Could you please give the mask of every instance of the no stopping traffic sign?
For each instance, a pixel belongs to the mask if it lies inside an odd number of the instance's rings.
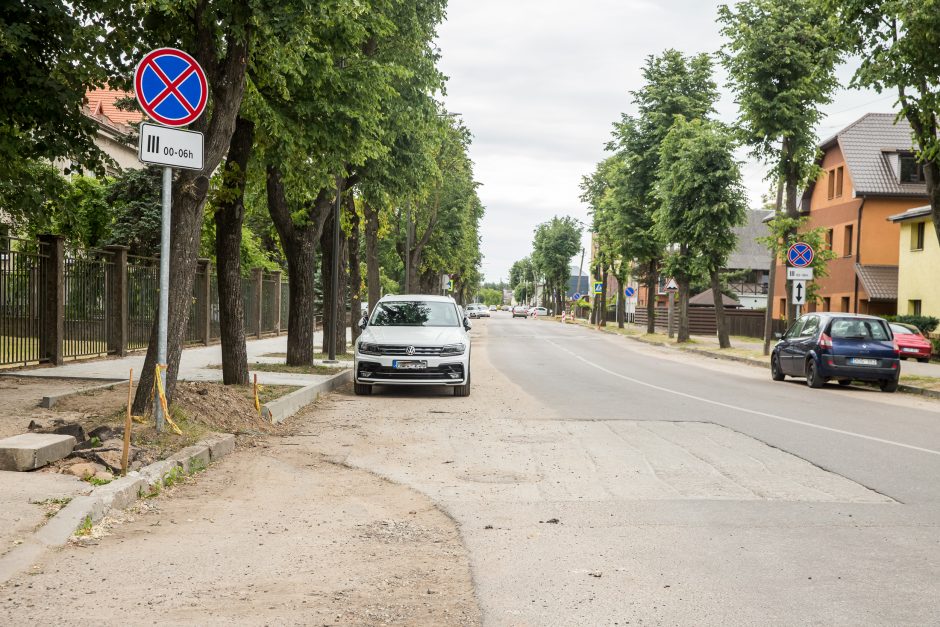
[[[207,81],[204,72],[194,58],[187,53],[173,48],[160,48],[149,53],[142,59],[135,72],[135,90],[137,99],[143,109],[154,121],[167,126],[184,126],[199,118],[206,106],[208,95]]]

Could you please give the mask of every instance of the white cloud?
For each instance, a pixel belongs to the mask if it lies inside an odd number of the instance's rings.
[[[506,277],[511,263],[529,253],[534,226],[556,215],[571,215],[587,222],[587,210],[580,201],[579,181],[605,156],[604,147],[621,112],[632,110],[628,92],[642,86],[640,69],[646,57],[672,47],[689,54],[714,51],[722,44],[715,18],[717,4],[695,0],[583,0],[577,3],[558,0],[450,0],[447,22],[440,29],[438,44],[442,51],[442,69],[450,78],[446,100],[449,110],[460,113],[475,136],[471,152],[487,213],[482,226],[484,262],[483,271],[488,281]],[[869,110],[889,111],[893,100],[872,93],[842,90],[827,110],[833,113],[819,128],[820,136],[828,136]],[[769,186],[762,165],[748,160],[743,172],[752,205],[757,205]],[[730,122],[737,116],[733,98],[724,88],[718,107],[719,117]],[[839,78],[848,83],[852,68],[842,68]],[[715,77],[721,86],[726,79],[719,68]]]

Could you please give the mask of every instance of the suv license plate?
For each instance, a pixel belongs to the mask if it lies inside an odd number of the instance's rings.
[[[427,361],[405,360],[393,360],[393,368],[407,370],[421,370],[427,368]]]
[[[874,359],[864,358],[854,358],[850,361],[853,365],[874,366],[878,366],[878,360]]]

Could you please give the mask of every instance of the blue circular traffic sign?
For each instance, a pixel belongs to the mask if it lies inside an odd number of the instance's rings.
[[[160,48],[149,53],[141,60],[135,72],[135,83],[136,98],[149,117],[161,124],[168,126],[184,126],[199,118],[206,106],[208,97],[207,79],[203,70],[193,57],[185,52],[172,48]]]
[[[581,294],[577,292],[572,295],[572,300],[574,300],[576,301],[581,299]]]
[[[791,266],[801,268],[810,266],[814,258],[814,250],[810,245],[803,242],[797,242],[788,248],[787,259]]]
[[[626,297],[633,297],[636,293],[636,289],[631,286],[629,286],[625,288],[624,293]]]

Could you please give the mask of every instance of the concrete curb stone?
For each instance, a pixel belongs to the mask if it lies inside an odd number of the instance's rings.
[[[29,568],[41,558],[46,548],[65,545],[74,533],[89,519],[93,523],[100,521],[113,509],[124,509],[135,502],[155,485],[163,485],[167,475],[178,467],[189,473],[196,459],[206,466],[235,451],[235,436],[230,434],[216,434],[196,444],[179,451],[170,458],[156,462],[128,475],[96,488],[88,495],[75,497],[21,544],[15,547],[0,557],[0,585]]]
[[[300,389],[265,404],[261,408],[262,417],[274,424],[281,423],[307,405],[317,400],[319,395],[330,392],[339,387],[353,380],[353,371],[349,369],[332,376],[325,380]]]

